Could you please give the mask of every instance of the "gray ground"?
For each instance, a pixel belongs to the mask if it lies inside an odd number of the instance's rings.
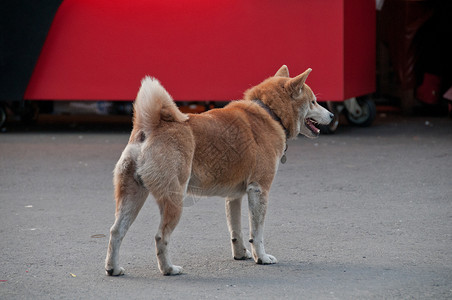
[[[257,265],[250,261],[236,261],[232,260],[223,202],[220,198],[187,198],[183,217],[173,236],[170,249],[174,263],[185,267],[183,276],[165,277],[158,272],[153,239],[159,221],[157,205],[150,198],[125,238],[121,252],[121,262],[127,273],[121,277],[106,277],[103,270],[109,231],[114,219],[112,169],[128,139],[129,126],[110,124],[104,130],[100,124],[90,125],[44,125],[32,130],[14,126],[0,136],[0,299],[138,299],[167,298],[274,299],[278,298],[299,299],[452,299],[452,120],[444,118],[402,118],[391,115],[379,118],[371,128],[340,127],[336,134],[322,136],[314,141],[303,138],[290,142],[287,163],[280,166],[270,197],[271,201],[266,221],[266,251],[278,258],[279,264],[268,266]],[[247,208],[243,202],[243,222],[247,236]]]

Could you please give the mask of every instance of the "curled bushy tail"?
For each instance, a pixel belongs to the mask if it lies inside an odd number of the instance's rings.
[[[169,93],[164,88],[157,79],[147,76],[141,81],[141,86],[134,104],[134,127],[138,129],[143,129],[146,131],[151,131],[159,125],[161,121],[174,122],[183,122],[187,120],[189,116],[180,112]]]

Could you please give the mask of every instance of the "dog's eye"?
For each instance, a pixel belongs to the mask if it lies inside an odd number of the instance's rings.
[[[314,105],[315,105],[315,101],[310,102]]]

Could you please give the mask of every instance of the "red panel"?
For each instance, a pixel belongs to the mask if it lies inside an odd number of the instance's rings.
[[[157,77],[176,100],[227,100],[240,98],[246,89],[272,75],[283,64],[287,64],[293,76],[310,67],[314,70],[307,81],[322,100],[343,100],[344,91],[343,42],[343,1],[335,0],[309,1],[227,0],[164,1],[148,0],[65,0],[57,13],[26,93],[25,99],[88,100],[131,100],[135,98],[142,77],[149,75]],[[374,64],[374,55],[371,60]]]
[[[376,14],[375,1],[349,0],[344,2],[344,30],[345,34],[344,39],[344,99],[363,95],[375,91],[376,53]]]

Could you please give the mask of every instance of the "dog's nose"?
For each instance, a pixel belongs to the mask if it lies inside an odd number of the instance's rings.
[[[330,118],[333,119],[334,118],[334,114],[332,113],[330,113]]]

